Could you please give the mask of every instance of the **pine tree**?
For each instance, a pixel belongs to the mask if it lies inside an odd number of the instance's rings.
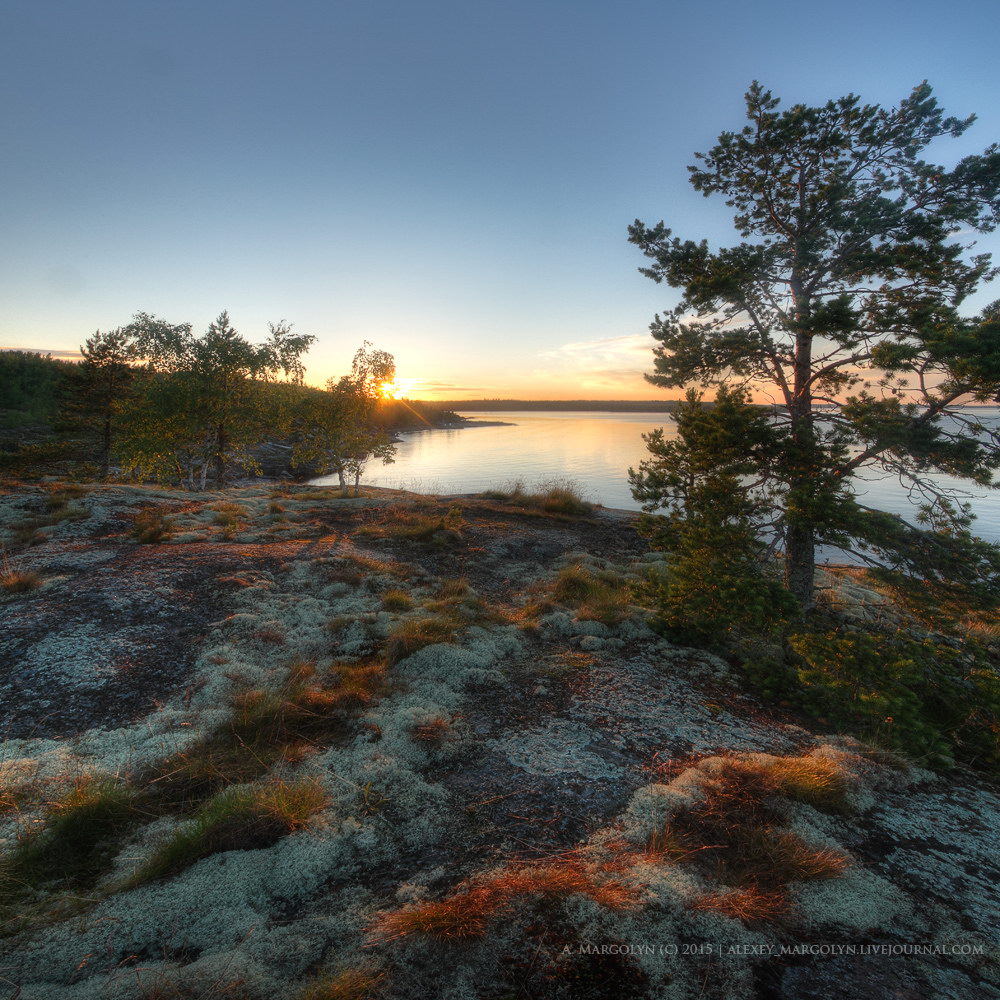
[[[961,302],[995,273],[988,254],[971,254],[958,233],[992,231],[1000,219],[1000,151],[995,144],[948,169],[919,158],[931,142],[964,134],[975,118],[945,118],[925,82],[895,109],[863,104],[853,94],[814,108],[798,105],[779,112],[779,101],[755,82],[746,95],[748,125],[739,132],[725,132],[691,170],[692,185],[707,196],[720,193],[735,211],[734,223],[743,243],[713,252],[706,242],[681,241],[661,222],[651,228],[636,220],[628,238],[654,262],[642,273],[683,291],[678,307],[653,322],[655,372],[646,377],[657,386],[749,385],[776,404],[772,426],[780,453],[753,473],[773,509],[773,522],[784,538],[787,585],[806,607],[812,602],[816,544],[829,543],[911,567],[912,533],[857,504],[848,484],[859,471],[875,466],[898,476],[921,497],[939,547],[970,542],[969,511],[939,487],[932,475],[941,471],[985,485],[1000,464],[1000,442],[960,404],[1000,400],[1000,309],[993,305],[978,317],[962,318]],[[977,560],[976,568],[990,574],[991,556]]]

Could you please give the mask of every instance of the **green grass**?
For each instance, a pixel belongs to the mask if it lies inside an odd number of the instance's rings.
[[[133,538],[143,544],[156,544],[167,540],[173,535],[174,525],[172,521],[156,510],[144,510],[139,513],[134,521],[131,533]]]
[[[481,494],[484,499],[495,501],[521,508],[525,512],[562,519],[572,519],[591,516],[595,507],[583,498],[577,485],[567,480],[540,485],[533,491],[529,491],[521,480],[516,480],[504,489],[489,490]]]
[[[442,616],[408,619],[401,622],[390,633],[386,649],[386,657],[388,665],[394,665],[420,649],[433,644],[453,642],[457,634],[456,624],[450,617]]]
[[[73,888],[87,883],[107,869],[119,847],[121,836],[133,827],[138,818],[136,791],[123,782],[106,777],[82,779],[67,796],[52,803],[43,825],[23,838],[4,860],[0,873],[0,886],[13,897],[51,882]]]
[[[327,796],[321,785],[315,779],[292,782],[275,780],[254,785],[229,788],[215,795],[198,810],[191,822],[178,831],[125,883],[124,888],[131,888],[149,881],[165,878],[176,874],[209,855],[226,851],[259,849],[271,846],[284,836],[307,825],[313,815],[327,804]]]
[[[561,570],[551,587],[551,597],[556,603],[576,609],[578,618],[582,620],[595,620],[607,624],[616,624],[628,616],[630,589],[626,581],[617,574],[607,571],[594,572],[576,563]]]

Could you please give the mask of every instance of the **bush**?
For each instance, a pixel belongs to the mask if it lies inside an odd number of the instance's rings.
[[[794,698],[804,709],[838,727],[855,730],[870,740],[934,764],[950,766],[956,760],[995,768],[1000,762],[1000,677],[985,651],[971,641],[963,647],[928,637],[920,642],[900,632],[884,635],[845,630],[824,633],[803,632],[788,637],[798,684]]]
[[[686,534],[672,560],[651,569],[648,576],[650,595],[656,611],[652,624],[659,630],[680,641],[725,651],[747,636],[761,637],[778,634],[797,613],[798,605],[794,598],[776,577],[769,575],[765,566],[752,558],[742,558],[738,543],[731,547],[703,536],[699,527],[686,528]]]

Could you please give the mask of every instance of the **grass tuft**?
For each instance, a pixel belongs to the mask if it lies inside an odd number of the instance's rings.
[[[522,512],[542,516],[548,516],[560,519],[572,519],[591,516],[594,509],[593,505],[583,499],[579,487],[570,480],[562,480],[539,485],[534,491],[529,491],[522,480],[516,480],[505,488],[485,491],[481,495],[482,499],[496,501],[520,508]]]
[[[48,882],[78,886],[97,876],[108,867],[120,845],[120,837],[131,828],[137,816],[135,791],[121,781],[106,777],[88,777],[78,781],[72,791],[52,804],[43,825],[23,838],[6,858],[0,878],[0,887],[15,895]]]
[[[779,791],[791,800],[803,802],[821,811],[831,813],[846,813],[849,808],[849,785],[843,769],[830,759],[811,756],[801,757],[784,757],[764,766],[767,774],[776,782]]]
[[[630,591],[627,582],[617,574],[606,571],[593,572],[581,565],[575,564],[561,570],[551,588],[552,599],[559,604],[575,608],[579,619],[600,621],[606,624],[615,624],[625,619],[628,615]]]
[[[192,821],[158,849],[153,855],[125,884],[127,888],[174,875],[209,855],[231,850],[251,850],[269,847],[285,835],[305,827],[315,813],[327,805],[327,795],[317,780],[291,782],[275,780],[260,784],[226,789],[209,800],[196,814]]]
[[[41,576],[36,572],[20,569],[4,554],[0,560],[0,588],[9,593],[26,593],[38,588],[42,582]]]
[[[317,680],[314,663],[299,660],[290,667],[288,679],[277,689],[249,689],[233,696],[230,721],[192,747],[161,761],[143,776],[149,798],[156,806],[195,804],[226,787],[254,781],[279,762],[299,760],[313,745],[327,745],[343,738],[354,715],[385,690],[384,666],[379,660],[337,665],[329,676]]]
[[[846,783],[836,766],[818,758],[782,758],[773,762],[728,760],[722,770],[706,783],[702,800],[674,817],[669,824],[655,831],[648,846],[648,854],[665,861],[694,863],[727,888],[727,893],[711,894],[698,905],[704,909],[714,908],[738,917],[742,907],[753,921],[777,917],[786,887],[792,882],[831,879],[842,875],[849,865],[847,857],[836,851],[809,847],[796,833],[782,828],[785,819],[784,800],[789,798],[834,812],[846,809]]]
[[[413,740],[434,745],[441,745],[451,732],[452,725],[449,719],[439,716],[426,723],[415,726],[412,732]]]
[[[451,619],[443,616],[408,619],[401,622],[390,633],[386,649],[386,658],[389,666],[396,664],[420,649],[433,644],[453,642],[457,633],[455,624]]]
[[[413,607],[413,602],[412,598],[408,592],[400,588],[393,588],[384,592],[382,596],[382,604],[384,609],[388,611],[405,611]]]
[[[346,969],[333,975],[319,977],[296,995],[295,1000],[368,1000],[373,996],[373,992],[384,979],[384,974],[365,969]]]
[[[636,901],[637,891],[615,880],[599,881],[580,862],[565,860],[554,864],[538,865],[512,865],[490,879],[473,882],[440,901],[417,904],[382,916],[370,929],[378,940],[387,941],[417,933],[445,940],[458,940],[482,937],[493,920],[510,910],[520,898],[539,897],[558,900],[583,895],[610,909],[619,910],[632,906]]]
[[[780,918],[788,911],[789,905],[786,894],[782,890],[766,891],[753,885],[729,891],[708,893],[693,900],[689,905],[692,910],[713,912],[740,920],[747,924],[772,922]]]
[[[359,527],[356,532],[359,535],[395,540],[416,542],[444,547],[456,544],[462,541],[461,528],[463,523],[460,508],[452,507],[444,516],[394,508],[380,520]]]
[[[146,510],[139,513],[135,520],[132,530],[132,536],[139,542],[143,544],[155,544],[169,539],[173,535],[174,527],[172,520],[155,510]]]

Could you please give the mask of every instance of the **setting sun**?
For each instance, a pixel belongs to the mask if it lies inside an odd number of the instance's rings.
[[[402,387],[396,380],[382,382],[379,391],[382,398],[391,399],[399,398],[402,391]]]

